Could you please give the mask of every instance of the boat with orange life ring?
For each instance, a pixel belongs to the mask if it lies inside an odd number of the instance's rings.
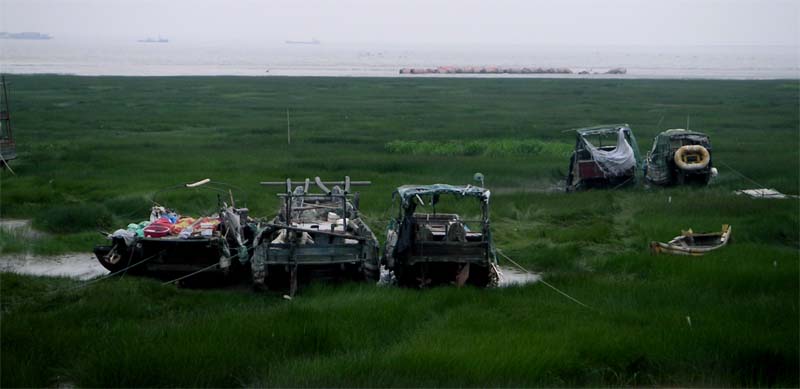
[[[649,183],[663,186],[689,184],[707,185],[712,177],[716,175],[717,170],[713,166],[713,160],[712,147],[709,136],[704,133],[682,129],[671,129],[662,132],[654,138],[652,149],[648,153],[645,159],[644,168],[645,178]]]

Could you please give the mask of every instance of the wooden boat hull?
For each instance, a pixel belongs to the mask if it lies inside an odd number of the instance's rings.
[[[235,258],[238,254],[235,248],[230,248],[228,254],[221,238],[180,240],[174,239],[140,238],[136,240],[132,247],[126,246],[122,239],[114,238],[111,245],[96,246],[93,251],[101,265],[112,272],[117,272],[145,260],[141,265],[137,265],[129,269],[126,273],[159,276],[169,276],[187,274],[206,268],[218,262],[218,267],[206,270],[211,273],[228,273],[232,265],[236,265],[237,260]],[[233,255],[229,255],[230,251],[234,251]]]
[[[731,229],[730,225],[724,224],[720,232],[699,234],[693,233],[691,229],[674,238],[666,243],[654,241],[650,243],[650,249],[653,254],[663,254],[699,256],[727,245],[730,240],[731,234]]]

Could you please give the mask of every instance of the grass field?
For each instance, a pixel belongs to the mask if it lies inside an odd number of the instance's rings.
[[[797,195],[800,176],[800,83],[791,81],[252,78],[212,77],[140,78],[44,76],[8,76],[19,159],[0,181],[0,214],[5,218],[28,218],[47,235],[34,240],[0,231],[0,253],[31,251],[42,254],[89,250],[103,239],[96,233],[147,218],[151,195],[162,188],[207,177],[235,185],[254,216],[270,216],[278,206],[274,192],[257,186],[258,181],[313,177],[373,180],[373,186],[362,190],[361,207],[376,234],[382,235],[394,186],[412,183],[470,183],[473,172],[483,172],[492,191],[492,228],[498,248],[592,308],[587,310],[540,284],[493,290],[443,288],[421,291],[357,284],[310,286],[291,302],[245,290],[187,290],[127,276],[68,291],[77,281],[0,274],[0,385],[6,387],[72,384],[83,386],[566,386],[584,385],[727,386],[799,386],[800,200],[757,201],[732,194],[733,190],[762,186]],[[692,128],[710,134],[720,175],[709,188],[642,188],[569,194],[553,191],[566,172],[573,128],[603,123],[629,122],[644,154],[660,130],[685,127],[688,114]],[[650,256],[648,241],[667,240],[684,229],[717,230],[724,222],[733,225],[733,244],[702,258]],[[191,192],[164,196],[183,212],[203,212],[216,206],[214,198],[196,199]],[[286,145],[286,109],[291,115],[292,144]]]

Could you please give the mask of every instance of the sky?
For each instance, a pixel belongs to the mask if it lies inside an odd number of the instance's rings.
[[[732,45],[765,45],[800,46],[800,0],[604,0],[600,1],[578,0],[521,1],[507,0],[479,1],[404,0],[399,1],[359,0],[285,0],[263,1],[241,0],[0,0],[0,32],[36,31],[53,35],[56,39],[88,41],[127,41],[162,35],[174,42],[188,42],[200,44],[281,44],[286,40],[308,40],[315,38],[327,44],[392,44],[412,47],[430,45],[475,46],[509,45],[639,45],[647,46]]]

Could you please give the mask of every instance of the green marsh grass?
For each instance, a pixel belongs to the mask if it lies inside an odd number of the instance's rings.
[[[452,141],[433,142],[427,141],[391,141],[386,144],[386,150],[391,153],[405,155],[465,156],[480,156],[501,157],[513,155],[532,156],[543,154],[568,157],[572,150],[570,144],[545,142],[533,139],[525,140],[506,140],[478,141],[470,141],[466,142]]]
[[[51,232],[35,239],[0,231],[0,251],[48,254],[87,250],[104,240],[94,231],[99,227],[113,229],[148,218],[149,201],[159,189],[208,177],[238,186],[237,200],[257,216],[270,216],[279,206],[274,190],[259,187],[259,181],[320,176],[374,181],[372,186],[360,189],[363,214],[380,238],[392,213],[390,193],[400,184],[471,183],[473,172],[483,172],[492,191],[492,228],[496,243],[505,253],[594,309],[585,309],[540,284],[490,290],[443,288],[422,291],[355,284],[308,286],[292,302],[240,289],[186,290],[125,276],[64,293],[77,281],[0,274],[0,383],[3,387],[73,385],[96,387],[169,386],[450,386],[798,386],[799,200],[753,200],[731,192],[757,185],[731,171],[731,167],[759,184],[791,194],[799,193],[798,81],[417,79],[177,77],[150,78],[105,77],[8,76],[20,159],[14,162],[15,176],[0,172],[0,216],[31,219]],[[659,131],[684,127],[689,114],[693,128],[710,134],[720,175],[708,188],[645,188],[566,194],[555,191],[568,167],[565,155],[522,144],[569,145],[575,140],[570,129],[608,122],[629,122],[644,154]],[[650,256],[649,241],[666,241],[686,229],[713,231],[725,223],[733,225],[733,244],[702,258]],[[188,191],[165,194],[164,201],[187,213],[200,214],[216,207],[217,196]],[[286,145],[286,108],[292,116],[292,145]],[[411,155],[386,150],[392,144],[411,148]],[[64,220],[74,220],[75,230],[59,231]]]

